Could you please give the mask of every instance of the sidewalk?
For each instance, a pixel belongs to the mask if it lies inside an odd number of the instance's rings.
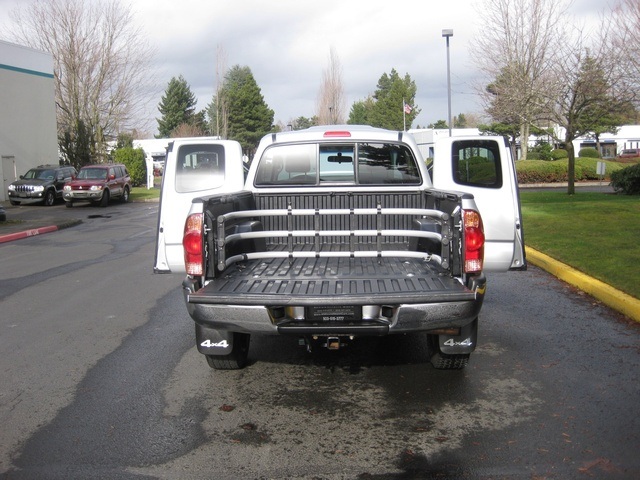
[[[79,214],[59,208],[60,205],[52,207],[46,207],[38,205],[32,205],[12,206],[8,201],[0,203],[6,211],[7,221],[0,223],[0,243],[8,242],[55,231],[74,226],[82,222],[79,218]]]
[[[61,220],[51,220],[52,224],[42,226],[37,222],[29,222],[4,225],[0,224],[0,244],[29,237],[35,236],[56,231],[74,226],[83,222],[80,220],[67,221]]]

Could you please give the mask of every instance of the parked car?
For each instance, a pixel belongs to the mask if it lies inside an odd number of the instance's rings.
[[[124,203],[128,202],[131,189],[131,181],[129,173],[124,165],[118,164],[98,164],[83,166],[77,174],[76,178],[65,184],[63,190],[63,197],[67,207],[72,207],[74,203],[83,201],[106,207],[111,199],[119,199]]]
[[[640,156],[640,149],[624,149],[618,154],[618,158],[639,158]]]
[[[57,199],[62,198],[63,186],[74,177],[77,173],[76,169],[71,166],[49,165],[42,165],[31,169],[18,180],[11,183],[8,187],[8,195],[11,205],[18,205],[23,201],[37,200],[44,205],[49,206],[53,205]]]
[[[6,212],[3,205],[0,204],[0,222],[5,222],[6,220]]]

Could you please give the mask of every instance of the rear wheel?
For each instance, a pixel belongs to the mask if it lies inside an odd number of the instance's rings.
[[[103,193],[102,200],[101,198],[100,205],[102,207],[107,207],[109,203],[110,193],[109,195],[109,190],[105,190]]]
[[[130,193],[129,188],[128,186],[125,186],[121,197],[121,202],[123,203],[127,203],[129,200]]]
[[[235,332],[233,335],[233,347],[231,352],[227,355],[205,355],[208,365],[212,368],[218,370],[234,370],[241,369],[245,366],[247,362],[250,340],[250,335],[248,334]]]
[[[53,190],[48,190],[45,194],[45,195],[43,199],[43,205],[47,206],[51,206],[54,205],[56,198],[55,191]]]

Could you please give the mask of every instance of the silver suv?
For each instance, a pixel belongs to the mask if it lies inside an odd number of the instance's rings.
[[[12,183],[8,187],[8,194],[11,205],[18,205],[23,201],[39,200],[43,205],[50,206],[54,204],[58,198],[62,198],[63,187],[65,183],[71,180],[77,173],[75,168],[71,166],[49,165],[42,165],[31,169],[18,180]]]

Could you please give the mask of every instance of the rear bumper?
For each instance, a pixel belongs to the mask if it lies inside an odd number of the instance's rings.
[[[356,307],[358,314],[355,318],[347,316],[333,315],[321,318],[309,318],[309,306],[299,305],[291,305],[295,300],[283,297],[283,305],[237,305],[201,303],[195,294],[198,284],[188,276],[183,283],[183,292],[189,314],[196,323],[206,327],[222,330],[254,334],[272,335],[283,334],[306,335],[356,335],[373,336],[463,327],[477,318],[482,305],[486,284],[486,278],[481,276],[471,280],[468,289],[473,293],[468,300],[435,300],[427,302],[370,304],[376,298],[371,298]],[[335,296],[328,302],[326,298],[323,303],[332,308],[342,304],[340,296]]]

